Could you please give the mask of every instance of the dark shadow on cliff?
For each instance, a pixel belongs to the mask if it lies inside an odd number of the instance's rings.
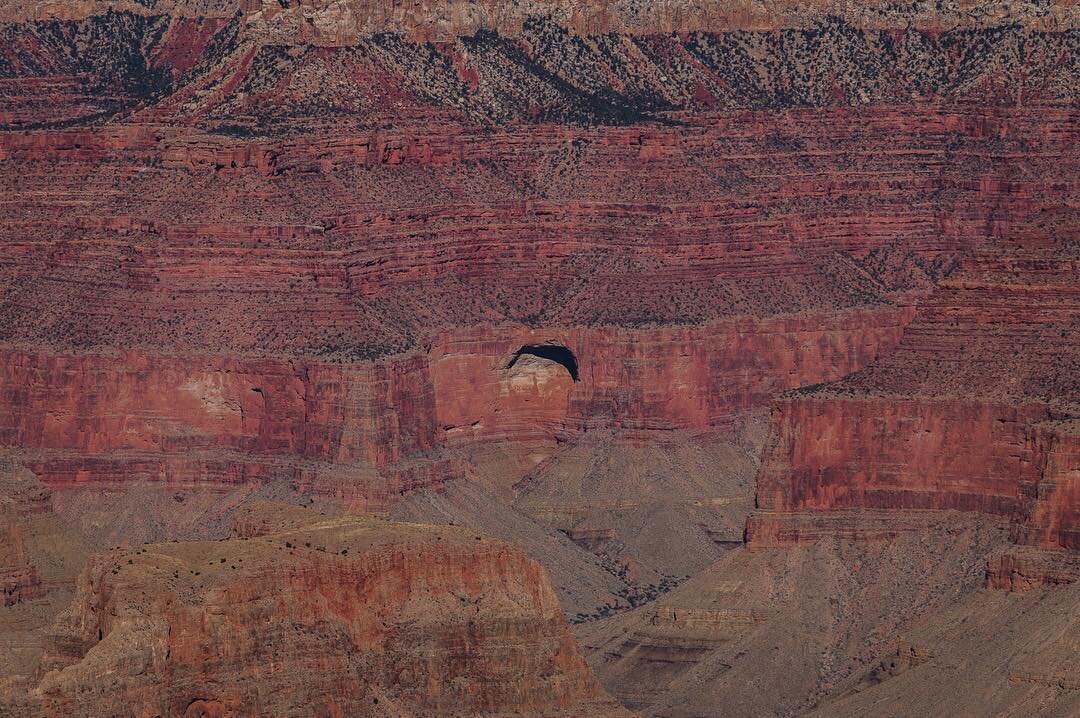
[[[507,366],[508,369],[514,366],[523,355],[530,355],[553,361],[566,368],[571,377],[575,382],[579,380],[578,366],[576,358],[572,351],[564,346],[552,344],[542,344],[538,345],[527,345],[518,350]]]

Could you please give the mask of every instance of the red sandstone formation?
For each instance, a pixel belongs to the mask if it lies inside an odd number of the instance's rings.
[[[774,430],[766,449],[757,492],[758,513],[749,521],[747,537],[752,547],[818,539],[815,513],[844,509],[955,509],[999,515],[1012,521],[1014,541],[1038,548],[1077,551],[1080,526],[1080,454],[1077,450],[1076,420],[1080,399],[1077,370],[1080,366],[1080,301],[1075,244],[1071,237],[1058,244],[998,250],[973,256],[921,306],[897,350],[842,382],[782,401],[774,411]],[[1042,566],[1047,584],[1074,579],[1072,553],[1040,561],[1023,552],[996,557],[989,568],[989,585],[1023,587],[1039,583],[1033,572]]]
[[[23,715],[85,716],[124,713],[190,716],[221,715],[534,715],[538,716],[629,715],[604,694],[579,655],[542,568],[511,547],[462,529],[319,516],[311,510],[270,508],[244,511],[237,523],[236,538],[221,542],[170,543],[116,551],[94,557],[80,578],[74,603],[55,623],[36,685],[12,706]]]
[[[837,378],[866,364],[896,341],[911,312],[907,304],[947,267],[947,257],[974,244],[991,216],[995,233],[1028,211],[1027,193],[1063,193],[1053,178],[1068,166],[1046,160],[1044,179],[1021,192],[983,184],[940,207],[916,201],[941,154],[915,162],[910,180],[875,185],[880,196],[857,213],[830,200],[857,189],[793,183],[795,157],[778,150],[772,160],[787,179],[715,187],[721,206],[582,204],[576,201],[521,209],[493,203],[472,207],[342,215],[287,200],[292,189],[347,179],[350,167],[264,181],[237,167],[237,178],[213,177],[181,206],[159,189],[187,176],[190,170],[168,170],[151,185],[132,174],[121,196],[154,194],[156,219],[132,217],[131,209],[90,205],[74,224],[78,242],[53,237],[48,225],[24,219],[42,210],[19,192],[9,229],[21,239],[5,244],[13,300],[7,306],[4,405],[15,409],[3,431],[7,445],[65,453],[34,460],[51,484],[116,475],[127,463],[137,475],[234,481],[266,474],[258,455],[288,456],[292,474],[299,459],[387,466],[464,437],[549,435],[595,425],[650,429],[714,427],[736,410],[761,406],[782,389]],[[538,402],[507,390],[509,358],[530,342],[562,344],[577,356],[580,379]],[[40,186],[72,203],[85,194],[62,177],[85,161],[74,156],[59,174],[50,160],[8,163],[22,189]],[[575,160],[576,172],[622,162],[621,187],[647,179],[625,147],[609,144],[602,154]],[[401,485],[385,475],[353,493],[376,502],[429,480],[403,464]],[[673,137],[675,152],[661,163],[665,173],[680,173],[696,152]],[[265,213],[281,217],[277,226],[221,224],[217,214],[236,211],[246,223]],[[377,182],[418,180],[424,171],[403,169],[369,175]],[[490,171],[472,161],[459,169],[473,185],[492,181]],[[188,457],[169,463],[168,452],[238,450],[243,456]],[[761,164],[761,158],[736,159],[742,146],[709,160],[718,168],[732,163]],[[1010,118],[1019,137],[1043,131],[1030,116]],[[866,155],[864,171],[895,173],[895,163]],[[328,366],[348,360],[397,353],[373,366]],[[736,209],[753,195],[759,204],[767,191],[777,193],[767,208]],[[638,235],[623,248],[608,246],[614,232]],[[665,216],[663,230],[646,230],[641,217]],[[542,150],[540,165],[564,151],[565,141]],[[811,161],[825,168],[850,156],[843,152]],[[254,191],[242,197],[229,194],[240,176]],[[103,387],[86,401],[82,375]],[[596,260],[578,268],[573,256],[594,251]],[[895,125],[882,125],[880,139],[896,142]],[[760,128],[740,142],[748,146],[773,130]],[[983,132],[958,117],[960,135]],[[190,222],[192,212],[209,213],[214,223]],[[494,324],[465,331],[454,327],[481,320]],[[250,358],[207,356],[208,347]],[[960,193],[959,176],[937,181]],[[135,345],[117,361],[104,352]],[[614,182],[589,191],[616,193]],[[812,185],[825,194],[807,200]],[[514,320],[543,324],[527,330]],[[203,381],[221,385],[199,393]],[[423,248],[438,239],[442,250]]]
[[[894,641],[910,627],[931,644],[946,634],[933,613],[979,614],[973,587],[1074,591],[1080,494],[1077,462],[1076,3],[632,2],[537,0],[400,3],[346,1],[25,0],[0,9],[0,447],[54,490],[57,510],[92,542],[222,535],[223,518],[254,497],[274,495],[478,526],[519,542],[559,580],[560,610],[536,565],[508,547],[453,530],[403,528],[336,518],[307,528],[292,513],[242,514],[229,542],[119,550],[92,561],[33,681],[1,682],[38,660],[26,646],[0,666],[0,693],[16,711],[59,715],[127,710],[183,715],[305,712],[379,715],[612,710],[583,667],[557,613],[592,619],[654,598],[719,557],[702,582],[597,628],[591,659],[620,695],[656,715],[871,709],[880,676],[918,674],[930,649]],[[20,636],[31,635],[70,565],[41,550],[41,528],[11,508],[0,509],[0,577]],[[1073,689],[1054,667],[1009,666],[1010,706],[1043,707],[1046,688]],[[760,442],[754,418],[776,403],[744,549],[737,547]],[[991,634],[1016,614],[992,605],[980,628]],[[1001,666],[979,665],[987,686],[1002,679]],[[371,657],[381,649],[397,662],[377,668]],[[897,665],[864,670],[888,651]],[[1066,626],[1058,603],[1046,625]]]
[[[5,607],[37,595],[40,591],[40,579],[34,566],[28,562],[22,537],[22,531],[14,512],[5,506],[0,509],[0,536],[3,540],[0,546],[0,587]]]
[[[27,471],[7,459],[0,459],[0,540],[0,595],[3,599],[3,605],[10,606],[41,595],[44,589],[38,569],[28,554],[24,536],[29,524],[28,519],[50,510],[50,492]]]

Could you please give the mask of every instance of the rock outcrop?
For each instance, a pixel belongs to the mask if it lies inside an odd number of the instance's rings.
[[[731,716],[804,715],[856,683],[913,632],[913,627],[934,619],[982,592],[986,555],[1009,540],[1007,524],[973,512],[912,512],[903,519],[919,529],[894,535],[889,541],[866,541],[826,536],[815,542],[754,551],[740,546],[654,602],[604,620],[583,624],[576,629],[588,659],[603,683],[629,707],[644,715],[685,718],[712,714],[720,705]],[[981,685],[969,695],[981,697],[968,708],[976,713],[993,713],[995,704],[988,694],[1045,702],[1040,710],[1049,716],[1071,705],[1071,694],[1045,694],[1035,685],[1013,686],[1001,665],[1012,641],[1025,644],[1024,657],[1036,658],[1038,644],[1049,636],[1006,636],[1009,616],[985,616],[985,632],[1003,647],[998,660],[979,664],[976,674],[964,677],[965,685]],[[858,715],[890,711],[907,716],[908,699],[901,695],[891,707],[849,712]],[[1055,602],[1050,638],[1069,622],[1062,603]],[[927,704],[958,697],[940,689],[927,696],[910,687]],[[945,653],[946,646],[938,640],[920,640],[917,645]],[[1038,610],[1039,599],[1033,596],[1026,602],[1027,610]],[[1062,649],[1069,639],[1057,640]]]
[[[1075,280],[1078,268],[1075,241],[1068,237],[1061,241],[1043,242],[974,255],[922,305],[896,351],[841,382],[783,400],[774,411],[774,424],[759,476],[756,514],[747,525],[750,545],[766,546],[818,539],[823,518],[835,511],[850,518],[852,509],[957,509],[1001,516],[1013,522],[1013,540],[1022,545],[1052,550],[1077,551],[1080,468],[1076,431],[1080,394],[1076,371],[1080,366],[1080,295]],[[1043,565],[1046,584],[1072,581],[1071,558],[1034,561],[1029,551],[991,561],[989,585],[1023,587],[1040,583],[1032,571]]]
[[[312,114],[312,131],[301,136],[271,122],[256,139],[213,118],[236,116],[232,105],[191,109],[208,127],[194,130],[179,108],[221,97],[186,85],[145,108],[139,124],[115,122],[97,129],[1,133],[2,171],[14,199],[3,208],[2,274],[7,288],[0,308],[3,444],[31,452],[27,459],[51,486],[127,477],[237,483],[277,474],[341,494],[340,465],[363,473],[350,498],[377,504],[460,473],[439,454],[440,447],[511,438],[534,441],[595,427],[639,430],[701,429],[724,425],[734,412],[765,406],[778,391],[839,378],[866,365],[897,343],[917,299],[952,269],[956,256],[1010,231],[1041,207],[1070,201],[1072,112],[1055,104],[980,109],[936,104],[745,110],[682,113],[671,124],[587,127],[557,125],[555,115],[532,126],[478,127],[474,115],[447,117],[432,94],[411,94],[418,117],[360,134]],[[251,56],[244,67],[227,66],[238,83],[327,75],[338,49],[318,55]],[[561,345],[577,357],[578,382],[552,365],[528,378],[511,360],[532,343]],[[312,87],[302,86],[295,100],[314,112]],[[397,56],[388,61],[404,73],[418,60]],[[221,60],[209,49],[201,62],[220,69]],[[283,98],[265,97],[271,116]]]
[[[11,703],[27,715],[93,715],[131,713],[139,715],[482,715],[629,715],[605,695],[581,658],[542,569],[509,545],[481,537],[466,529],[380,522],[372,519],[322,516],[301,508],[253,506],[239,516],[234,539],[215,542],[158,544],[94,556],[80,578],[73,605],[55,623],[35,686]]]
[[[618,713],[585,670],[558,614],[567,609],[590,638],[590,658],[620,697],[656,715],[757,714],[865,704],[890,690],[861,690],[894,670],[916,675],[941,632],[926,631],[907,653],[896,635],[986,586],[1027,591],[1002,602],[1075,589],[1077,547],[1077,143],[1078,5],[1056,0],[870,2],[560,0],[373,2],[366,0],[13,0],[0,9],[0,450],[47,484],[63,520],[100,547],[153,539],[152,548],[120,548],[92,560],[35,676],[0,683],[10,711],[51,716],[137,710],[151,715],[332,714]],[[39,660],[26,638],[54,613],[73,559],[42,552],[42,527],[0,509],[0,571],[7,603],[0,627],[19,626],[17,659],[0,661],[0,679]],[[480,527],[519,543],[557,579],[561,610],[537,565],[506,545],[458,528],[421,528],[242,508],[260,496]],[[1061,671],[1016,666],[1009,700],[1029,708]],[[233,513],[238,533],[227,541],[167,545],[167,538],[221,538]],[[780,395],[767,442],[759,419]],[[754,506],[750,481],[765,442]]]
[[[1076,482],[1080,475],[1075,443],[1080,357],[1075,224],[1059,215],[1024,227],[991,248],[973,253],[920,304],[899,345],[865,368],[837,382],[795,390],[776,402],[757,480],[756,509],[747,521],[746,544],[652,605],[580,629],[591,661],[606,684],[629,705],[651,715],[700,715],[711,701],[725,700],[732,715],[755,715],[769,709],[783,714],[858,715],[893,711],[903,715],[944,714],[958,710],[1053,715],[1076,711],[1075,606],[1080,554],[1076,549]],[[794,671],[784,662],[801,660],[815,669]],[[992,643],[993,660],[972,659]],[[831,588],[822,587],[837,570],[844,578]],[[980,635],[978,650],[959,635]],[[787,611],[814,611],[795,621]],[[767,708],[758,703],[762,694],[774,696]]]
[[[2,687],[6,677],[31,670],[41,655],[43,630],[70,600],[74,579],[86,560],[86,549],[81,536],[73,527],[58,519],[53,507],[53,492],[17,461],[7,456],[0,456],[0,695],[4,692]]]
[[[41,589],[39,576],[36,569],[28,560],[18,519],[13,510],[3,505],[0,509],[0,536],[3,540],[0,550],[0,590],[5,607],[39,595]]]
[[[937,715],[968,711],[1021,715],[1068,715],[1080,711],[1080,684],[1075,667],[1077,586],[1064,589],[1019,595],[985,591],[978,592],[945,611],[920,621],[916,628],[896,640],[896,649],[888,652],[874,668],[808,714],[815,716],[846,716],[878,713],[887,706],[904,705],[903,715]]]
[[[699,30],[769,29],[779,27],[809,27],[827,17],[841,17],[864,28],[892,28],[907,23],[922,28],[980,27],[1014,23],[1045,29],[1069,27],[1078,21],[1074,4],[1060,0],[1045,3],[1018,0],[971,5],[960,2],[931,2],[924,0],[903,6],[881,0],[853,4],[837,0],[810,2],[779,0],[726,2],[682,0],[663,0],[643,6],[621,0],[514,0],[506,3],[493,0],[433,0],[421,3],[382,3],[369,0],[305,0],[285,6],[265,0],[78,0],[70,3],[53,0],[20,0],[5,4],[0,21],[87,17],[108,11],[196,18],[227,18],[241,12],[250,23],[284,32],[326,44],[347,43],[361,33],[400,32],[431,39],[442,39],[487,30],[510,35],[521,32],[523,24],[533,17],[549,17],[582,33],[662,33]]]
[[[0,594],[6,607],[41,595],[44,590],[39,572],[28,553],[23,535],[32,516],[50,511],[50,491],[36,480],[33,474],[5,457],[0,457],[0,540]]]

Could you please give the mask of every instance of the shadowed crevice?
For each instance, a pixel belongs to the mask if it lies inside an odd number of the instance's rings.
[[[564,346],[553,344],[540,344],[538,345],[527,345],[518,350],[507,366],[508,369],[513,367],[522,356],[530,355],[556,362],[565,368],[575,382],[579,381],[578,364],[575,356],[571,350]]]

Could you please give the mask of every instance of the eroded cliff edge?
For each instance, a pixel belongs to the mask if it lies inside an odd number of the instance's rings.
[[[902,715],[970,710],[998,713],[1069,714],[1079,705],[1075,659],[1076,602],[1080,583],[1077,497],[1080,463],[1076,441],[1080,356],[1076,224],[1068,219],[1021,226],[1009,240],[973,253],[921,303],[897,348],[839,382],[793,391],[775,403],[743,546],[653,605],[582,629],[580,634],[597,672],[626,704],[649,714],[696,715],[717,701],[732,700],[739,715],[772,709],[782,714],[846,715],[896,710]],[[793,671],[793,663],[814,665],[814,671]]]
[[[542,568],[512,547],[459,528],[390,523],[355,517],[329,517],[298,507],[256,503],[237,515],[233,538],[224,541],[149,545],[94,556],[80,577],[72,605],[54,623],[37,676],[26,678],[27,692],[19,695],[19,682],[8,682],[0,707],[24,715],[284,715],[337,714],[383,716],[414,715],[630,715],[603,693],[578,651]]]
[[[1023,708],[1068,704],[1075,454],[1067,402],[1076,356],[1068,248],[1054,232],[1076,226],[1076,6],[1040,3],[917,6],[776,4],[721,18],[660,2],[652,15],[627,19],[628,4],[574,16],[574,5],[498,5],[507,15],[443,17],[437,3],[376,18],[363,3],[295,4],[288,9],[172,4],[101,13],[102,4],[68,5],[63,18],[41,3],[18,6],[0,65],[0,173],[9,199],[0,207],[3,365],[0,430],[6,452],[52,487],[52,506],[96,545],[221,534],[235,508],[262,495],[490,527],[546,563],[610,690],[647,712],[692,711],[724,701],[730,713],[788,712],[886,697],[928,673],[962,679],[969,690],[1004,691]],[[962,674],[948,618],[976,616],[987,635],[1022,617],[1035,630],[1016,661]],[[18,612],[63,590],[31,577],[43,564],[25,547],[4,558]],[[760,473],[761,416],[781,391],[835,380],[870,365],[865,373],[782,400]],[[710,566],[659,602],[596,624],[593,619],[640,604]],[[760,477],[748,551],[740,546],[756,472]],[[982,585],[1030,589],[1027,594],[979,593]],[[896,638],[925,617],[913,644]],[[939,689],[911,711],[934,709]],[[24,515],[7,525],[29,537]]]

